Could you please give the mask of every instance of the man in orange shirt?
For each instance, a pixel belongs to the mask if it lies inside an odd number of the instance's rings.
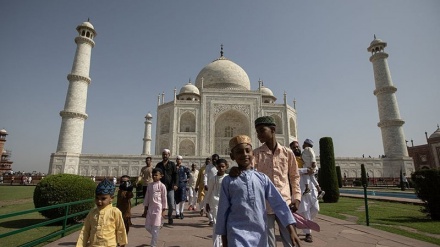
[[[301,199],[301,193],[299,181],[300,177],[298,172],[298,168],[294,154],[290,149],[277,142],[275,132],[276,124],[273,118],[269,116],[265,116],[255,119],[255,126],[258,138],[263,145],[254,150],[254,169],[267,175],[271,180],[286,202],[294,212],[298,209]],[[268,204],[267,207],[268,230],[269,246],[272,247],[276,246],[275,231],[275,221],[278,223],[283,244],[285,246],[293,247],[295,245],[290,241],[289,233],[285,227],[281,226],[279,221]]]

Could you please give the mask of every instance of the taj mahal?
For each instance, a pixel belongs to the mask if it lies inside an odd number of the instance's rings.
[[[154,164],[161,160],[161,151],[165,148],[170,149],[172,157],[182,155],[187,166],[193,163],[200,167],[208,156],[216,153],[223,157],[229,158],[228,142],[234,135],[245,134],[252,138],[254,147],[259,147],[259,143],[254,129],[254,120],[261,116],[272,116],[276,122],[276,136],[279,143],[286,146],[292,141],[298,139],[296,106],[288,104],[286,92],[278,99],[271,90],[259,80],[257,89],[251,89],[251,83],[246,71],[225,56],[221,46],[220,56],[201,69],[194,82],[189,81],[178,90],[174,89],[174,98],[170,101],[165,103],[164,94],[159,94],[157,101],[156,131],[154,139],[154,150],[152,150],[152,134],[153,116],[149,112],[145,117],[145,130],[143,134],[142,154],[129,155],[107,154],[82,154],[84,125],[88,116],[86,112],[87,92],[91,80],[89,76],[91,55],[95,42],[96,32],[92,24],[88,21],[77,26],[78,36],[74,39],[77,47],[73,62],[71,73],[66,76],[69,82],[64,108],[60,113],[61,125],[56,152],[51,154],[49,169],[49,174],[69,173],[85,176],[114,176],[118,177],[122,175],[137,176],[147,156],[151,156]],[[341,167],[342,176],[353,178],[360,177],[361,164],[365,165],[369,177],[398,177],[401,169],[408,174],[414,171],[413,160],[408,155],[403,129],[404,121],[401,119],[395,93],[397,89],[393,85],[387,62],[388,54],[384,52],[387,43],[375,37],[367,49],[371,54],[370,60],[373,64],[374,80],[376,88],[374,92],[378,103],[379,121],[378,126],[381,130],[385,157],[364,159],[360,157],[336,157],[336,165]]]

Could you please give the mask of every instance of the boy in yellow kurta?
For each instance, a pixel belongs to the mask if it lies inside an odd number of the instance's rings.
[[[115,190],[115,185],[106,179],[97,185],[95,196],[95,203],[97,207],[91,210],[84,221],[84,225],[80,233],[76,247],[94,247],[103,246],[114,247],[119,246],[123,247],[128,243],[127,236],[121,211],[117,208],[112,206],[112,201]]]

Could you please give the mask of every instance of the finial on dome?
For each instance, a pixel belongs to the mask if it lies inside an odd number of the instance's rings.
[[[90,18],[89,19],[88,17],[87,22],[90,22]]]
[[[223,52],[224,54],[223,49],[223,44],[221,44],[221,49],[220,54],[222,58],[223,56]]]
[[[376,39],[376,35],[374,33],[374,39]]]
[[[191,78],[189,78],[189,82],[187,83],[191,84]]]

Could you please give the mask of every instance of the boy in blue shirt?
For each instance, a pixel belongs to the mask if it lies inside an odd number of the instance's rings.
[[[223,247],[241,246],[256,247],[268,247],[268,241],[267,230],[266,199],[284,227],[288,229],[292,241],[296,246],[300,246],[300,241],[296,233],[294,224],[296,223],[288,206],[269,178],[265,175],[252,169],[253,151],[250,137],[244,135],[240,135],[230,139],[229,146],[231,150],[230,157],[237,162],[238,168],[232,168],[229,175],[223,179],[220,195],[215,233],[222,236]]]

